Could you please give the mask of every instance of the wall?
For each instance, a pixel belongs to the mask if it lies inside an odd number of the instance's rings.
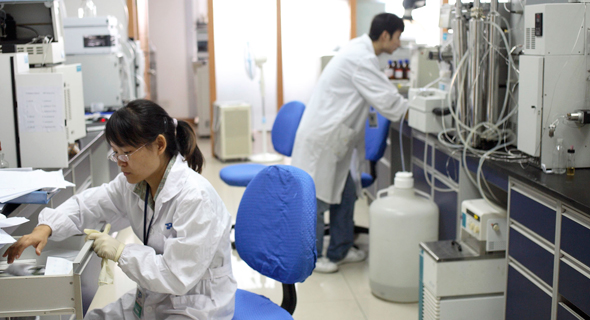
[[[350,39],[350,8],[347,0],[283,0],[281,5],[282,13],[282,28],[284,99],[285,103],[294,100],[299,100],[305,104],[308,102],[321,71],[320,56],[334,54],[334,50],[346,44]]]
[[[150,41],[156,50],[158,103],[167,110],[171,116],[181,118],[193,118],[196,114],[196,110],[194,90],[194,83],[191,59],[192,46],[188,46],[188,39],[192,39],[190,33],[194,31],[192,20],[192,0],[161,1],[157,0],[149,0],[149,19]]]
[[[244,60],[246,44],[250,43],[255,54],[267,56],[267,62],[263,65],[265,85],[265,107],[267,122],[267,130],[271,128],[277,110],[276,95],[277,90],[276,77],[277,54],[276,0],[216,0],[213,7],[215,40],[215,61],[217,96],[217,101],[243,101],[252,104],[252,127],[256,130],[262,129],[262,103],[259,83],[260,75],[260,69],[256,68],[256,76],[252,81],[246,74]]]

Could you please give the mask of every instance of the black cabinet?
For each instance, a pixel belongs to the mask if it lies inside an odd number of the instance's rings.
[[[590,266],[590,225],[584,225],[565,213],[562,217],[561,238],[561,250],[570,255],[584,264]]]

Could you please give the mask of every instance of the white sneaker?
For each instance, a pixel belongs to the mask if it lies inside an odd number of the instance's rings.
[[[314,271],[316,272],[323,273],[333,273],[339,270],[337,264],[331,261],[326,257],[321,257],[317,259]]]
[[[366,259],[367,255],[364,251],[354,248],[356,247],[351,247],[348,252],[345,258],[335,263],[338,265],[349,263],[364,261]]]

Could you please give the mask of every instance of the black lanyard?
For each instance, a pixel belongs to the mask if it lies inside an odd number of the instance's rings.
[[[153,214],[146,232],[147,214],[147,210],[149,195],[150,188],[149,184],[146,183],[147,186],[146,191],[145,201],[144,212],[144,233],[143,237],[144,241],[144,245],[147,245],[149,239],[149,235],[152,225],[153,220],[155,215],[155,211]]]

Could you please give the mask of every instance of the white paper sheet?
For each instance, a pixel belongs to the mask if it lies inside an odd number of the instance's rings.
[[[65,188],[70,186],[74,186],[74,184],[64,180],[62,170],[47,172],[40,170],[36,170],[34,171],[0,171],[0,203],[5,202],[31,192],[37,190],[44,188]]]
[[[73,273],[73,264],[71,261],[62,258],[49,256],[47,259],[45,269],[45,275],[67,275]]]
[[[6,232],[4,230],[0,229],[0,246],[7,244],[10,244],[16,242],[16,240],[10,235]]]
[[[8,218],[0,220],[0,228],[4,228],[16,226],[23,224],[29,221],[29,219],[22,217],[12,217]]]
[[[56,86],[23,86],[18,89],[19,109],[19,130],[22,132],[63,132],[65,128],[63,120],[63,111],[64,107],[63,94],[63,88]]]

